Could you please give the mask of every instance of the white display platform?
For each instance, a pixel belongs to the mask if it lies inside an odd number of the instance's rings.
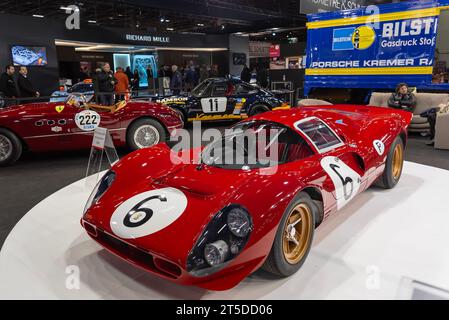
[[[224,292],[216,292],[178,285],[149,274],[128,264],[104,250],[86,235],[79,222],[89,191],[85,188],[84,180],[70,185],[45,199],[24,216],[11,232],[0,252],[0,299],[216,299],[388,299],[405,298],[409,295],[407,281],[413,279],[449,290],[449,171],[406,162],[401,182],[394,190],[371,189],[360,195],[350,204],[319,227],[308,260],[297,274],[285,279],[272,279],[261,272],[254,273],[235,288]],[[76,280],[77,269],[80,276],[79,287]]]

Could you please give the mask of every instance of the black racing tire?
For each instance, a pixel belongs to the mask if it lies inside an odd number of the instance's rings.
[[[249,116],[253,116],[266,112],[270,111],[270,108],[263,104],[257,104],[252,107],[251,107],[250,111]]]
[[[19,159],[22,154],[23,150],[23,146],[21,141],[15,134],[8,130],[0,127],[0,166],[8,166],[13,164]]]
[[[167,135],[165,130],[161,123],[156,120],[148,118],[141,118],[132,123],[128,129],[126,138],[128,146],[133,150],[136,150],[149,147],[162,142],[166,142]],[[146,139],[147,132],[150,138]]]
[[[276,234],[271,250],[262,268],[262,269],[271,274],[278,277],[287,277],[297,272],[304,263],[310,251],[312,245],[314,233],[317,207],[309,195],[304,192],[300,192],[292,201],[286,209],[280,222]],[[299,249],[297,255],[288,255],[286,248],[290,249],[289,244],[291,243],[287,239],[288,222],[293,220],[291,220],[295,212],[300,212],[301,222],[297,224],[301,229],[304,237],[300,236]],[[303,225],[303,219],[305,222]]]
[[[399,181],[402,174],[403,165],[404,159],[404,144],[401,138],[398,136],[394,141],[391,146],[387,156],[386,163],[384,171],[380,177],[375,181],[374,185],[381,188],[387,189],[391,189],[395,187]]]

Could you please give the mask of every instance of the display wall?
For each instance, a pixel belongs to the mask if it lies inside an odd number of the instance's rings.
[[[152,34],[140,31],[100,27],[102,26],[81,25],[81,30],[66,30],[64,21],[54,21],[50,19],[42,19],[38,18],[5,14],[0,14],[0,63],[2,70],[6,64],[12,63],[10,48],[13,45],[46,46],[48,65],[44,67],[31,67],[29,71],[31,80],[36,84],[37,89],[44,95],[48,95],[58,88],[59,75],[57,51],[55,43],[55,39],[112,44],[124,44],[144,46],[199,48],[229,48],[229,35],[188,35],[168,33]],[[216,53],[217,59],[223,59],[223,53],[228,57],[228,51],[222,53]]]

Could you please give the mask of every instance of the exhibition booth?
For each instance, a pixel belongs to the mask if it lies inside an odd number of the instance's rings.
[[[249,33],[181,33],[116,28],[87,24],[78,29],[68,29],[63,22],[0,13],[0,61],[13,62],[2,76],[2,88],[15,83],[9,68],[26,65],[39,93],[24,103],[13,103],[15,97],[4,97],[5,104],[0,106],[0,195],[0,279],[0,299],[91,300],[430,300],[449,299],[449,240],[446,198],[449,182],[449,98],[447,41],[441,34],[449,24],[449,0],[433,0],[395,3],[373,7],[308,14],[307,41],[253,41]],[[187,90],[163,82],[171,65],[195,71],[206,67],[210,72]],[[124,96],[116,87],[120,84],[113,72],[119,68],[131,74],[128,79],[139,79],[137,84],[127,83]],[[188,76],[173,68],[170,81],[183,83]],[[19,78],[29,80],[22,67]],[[112,70],[97,70],[109,63]],[[84,86],[82,90],[70,91],[74,86]],[[313,10],[303,3],[300,10]],[[100,83],[111,90],[100,91]]]

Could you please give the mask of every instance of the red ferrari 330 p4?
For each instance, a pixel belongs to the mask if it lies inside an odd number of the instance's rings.
[[[199,157],[202,161],[178,162],[172,160],[180,156],[164,144],[137,151],[124,158],[102,177],[89,199],[81,223],[91,238],[113,253],[156,275],[181,284],[192,285],[214,290],[223,290],[231,288],[260,267],[280,277],[287,277],[296,272],[305,261],[310,250],[315,228],[362,192],[374,184],[386,188],[393,188],[401,177],[408,126],[412,117],[412,113],[377,107],[336,105],[308,107],[265,113],[238,123],[234,134],[224,136],[222,141],[216,141],[202,150]],[[276,132],[277,160],[268,162],[256,157],[255,161],[239,164],[219,161],[231,151],[247,155],[247,147],[237,143],[225,144],[249,130],[259,137],[263,133]],[[203,156],[213,146],[215,151]]]
[[[12,164],[19,159],[24,150],[35,151],[49,151],[72,150],[87,148],[91,147],[94,129],[99,126],[109,129],[115,146],[122,146],[127,145],[134,150],[151,146],[164,141],[175,130],[183,127],[183,123],[179,115],[171,109],[160,104],[143,101],[123,101],[111,106],[104,106],[87,103],[82,95],[71,94],[65,102],[55,102],[31,103],[0,109],[0,167]]]

